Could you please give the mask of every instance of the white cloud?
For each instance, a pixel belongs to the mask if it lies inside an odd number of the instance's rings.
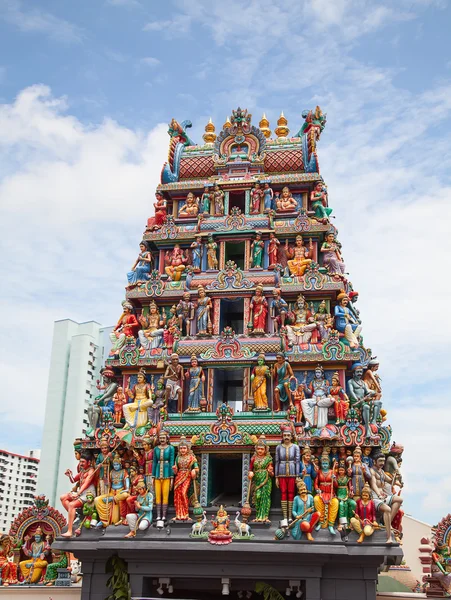
[[[151,21],[144,25],[143,31],[150,32],[161,32],[166,37],[170,39],[186,33],[190,30],[192,22],[191,16],[179,13],[175,15],[172,19],[156,21]]]
[[[160,60],[154,57],[146,57],[139,60],[142,65],[148,66],[153,68],[158,66],[162,63],[161,62]]]

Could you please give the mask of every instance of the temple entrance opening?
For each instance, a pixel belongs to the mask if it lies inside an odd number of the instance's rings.
[[[225,241],[225,260],[226,262],[230,260],[234,261],[240,269],[244,269],[245,243],[246,242],[235,242]]]
[[[240,299],[221,299],[220,304],[220,331],[223,331],[225,327],[231,327],[236,334],[244,334],[244,299]]]
[[[242,498],[242,454],[210,454],[209,472],[211,476],[209,483],[209,491],[208,495],[210,506],[238,507]]]
[[[231,191],[229,197],[229,212],[230,214],[231,210],[232,207],[236,207],[240,209],[243,215],[245,212],[245,193],[244,191],[240,192],[235,192]]]
[[[243,391],[244,369],[238,367],[224,369],[215,369],[214,380],[213,409],[214,411],[224,403],[228,404],[233,409],[235,413],[243,411]]]

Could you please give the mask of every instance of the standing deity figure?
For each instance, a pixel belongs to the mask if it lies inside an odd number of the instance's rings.
[[[205,186],[204,191],[201,197],[200,204],[200,213],[203,215],[209,215],[210,213],[211,199],[212,194],[210,194],[210,188],[207,186]]]
[[[68,524],[67,532],[62,534],[62,537],[72,537],[73,533],[73,525],[75,518],[77,509],[81,508],[86,500],[86,494],[90,492],[95,495],[96,491],[94,482],[95,480],[95,471],[92,465],[92,457],[90,453],[86,452],[82,452],[79,461],[78,472],[74,477],[70,469],[65,472],[72,482],[77,484],[77,489],[62,495],[60,498],[61,503],[68,513]]]
[[[178,327],[181,335],[184,331],[186,336],[189,336],[191,333],[191,323],[194,317],[194,305],[190,298],[190,292],[185,292],[182,297],[182,298],[178,303],[176,308],[178,319]]]
[[[112,459],[109,444],[107,438],[101,438],[99,445],[100,451],[95,460],[95,467],[98,472],[97,485],[97,495],[102,495],[107,493],[110,481],[110,472],[112,465]]]
[[[143,241],[139,244],[140,252],[135,262],[132,267],[130,272],[127,273],[127,278],[129,287],[137,285],[137,284],[148,280],[151,269],[151,265],[153,261],[152,253],[148,249],[147,242]]]
[[[308,541],[314,541],[312,534],[313,529],[318,522],[321,516],[319,512],[315,509],[313,497],[303,480],[299,479],[297,482],[297,489],[298,493],[294,499],[292,511],[292,515],[295,521],[296,521],[292,529],[292,537],[296,540],[300,540],[304,532]]]
[[[173,353],[170,358],[170,362],[167,367],[164,375],[165,385],[165,399],[168,412],[173,414],[182,411],[182,390],[183,368],[179,363],[179,354]]]
[[[354,314],[348,306],[349,302],[349,296],[342,290],[337,297],[338,304],[335,307],[335,328],[344,335],[345,340],[351,348],[358,348],[360,344],[359,342],[359,338],[362,328],[360,323],[355,318]]]
[[[183,273],[186,268],[187,259],[183,251],[178,243],[176,243],[172,251],[166,251],[165,256],[165,271],[170,281],[180,281],[181,277]]]
[[[330,469],[330,462],[328,453],[323,453],[320,462],[320,469],[315,480],[315,484],[316,494],[314,498],[314,505],[316,509],[320,514],[320,521],[316,528],[318,529],[327,527],[332,535],[335,535],[334,525],[337,515],[339,507],[339,502],[336,496],[337,482],[334,468]]]
[[[386,544],[392,544],[391,529],[391,523],[401,507],[403,500],[399,495],[389,494],[385,491],[386,479],[386,475],[383,469],[385,462],[385,456],[382,452],[378,452],[374,457],[374,463],[371,469],[371,480],[370,485],[372,492],[372,498],[375,505],[376,511],[380,513],[383,518],[387,535]]]
[[[208,270],[217,270],[218,266],[217,251],[218,245],[214,240],[211,234],[208,236],[208,240],[206,244],[207,252],[207,262]]]
[[[123,389],[123,387],[119,386],[116,392],[113,397],[114,407],[114,425],[121,425],[121,420],[123,416],[123,406],[127,403],[127,399]]]
[[[268,252],[269,262],[268,269],[273,270],[278,262],[278,254],[280,242],[277,238],[273,232],[270,232],[269,237]]]
[[[380,400],[373,400],[377,393],[369,388],[363,379],[363,368],[360,363],[355,363],[352,368],[353,370],[353,377],[348,382],[347,389],[351,407],[357,409],[361,412],[363,423],[365,427],[365,437],[368,438],[373,436],[371,425],[377,426],[377,420],[380,414],[382,403]]]
[[[17,566],[14,562],[10,562],[10,558],[14,555],[14,549],[15,541],[11,536],[4,534],[0,534],[0,575],[1,585],[6,586],[13,585],[18,583],[17,574]]]
[[[303,373],[305,374],[304,381],[297,384],[296,389],[292,392],[293,400],[293,404],[296,410],[296,423],[301,423],[302,417],[303,416],[302,409],[302,402],[306,397],[305,393],[306,385],[306,380],[307,370]]]
[[[265,333],[267,325],[268,304],[263,292],[263,287],[257,284],[255,291],[255,293],[250,302],[250,316],[249,321],[253,333]]]
[[[291,194],[289,187],[285,187],[282,189],[282,193],[276,201],[276,212],[293,212],[297,210],[298,204]]]
[[[270,311],[270,315],[273,321],[274,325],[274,330],[276,335],[280,329],[285,326],[285,323],[288,311],[288,305],[286,301],[281,297],[281,290],[276,287],[273,291],[273,299],[271,303]]]
[[[200,412],[200,402],[203,397],[204,399],[204,391],[205,375],[203,369],[199,364],[196,355],[192,355],[190,363],[192,365],[187,370],[184,377],[189,381],[188,398],[188,409],[184,412]]]
[[[139,316],[139,321],[142,327],[142,328],[138,333],[139,340],[141,345],[140,351],[140,355],[143,356],[146,354],[150,355],[152,351],[162,346],[164,339],[163,339],[165,320],[165,315],[160,315],[158,307],[154,300],[149,304],[149,312],[147,316],[143,314]]]
[[[328,198],[327,189],[322,182],[318,182],[315,186],[314,190],[310,193],[311,208],[314,212],[314,218],[324,224],[329,223],[329,217],[332,212],[332,208],[328,208]]]
[[[101,373],[104,385],[98,388],[103,392],[94,399],[93,403],[88,405],[87,414],[89,426],[86,431],[87,437],[93,437],[101,419],[108,413],[112,416],[114,409],[114,396],[118,388],[113,369],[106,367],[101,369],[100,373]]]
[[[374,533],[374,529],[378,527],[376,515],[376,509],[373,501],[371,498],[371,489],[368,483],[366,483],[361,492],[361,497],[356,502],[356,507],[354,511],[354,516],[349,520],[352,527],[359,535],[356,543],[362,543],[366,537],[370,536]]]
[[[199,207],[195,197],[193,193],[189,192],[187,195],[185,204],[180,208],[179,213],[179,218],[193,218],[197,217],[199,211]]]
[[[269,366],[265,364],[265,354],[259,354],[257,361],[257,366],[253,368],[251,375],[251,386],[254,403],[253,411],[268,410],[267,385],[267,379],[270,378],[271,374]]]
[[[199,273],[201,271],[202,259],[203,248],[202,243],[202,235],[196,235],[194,240],[190,246],[192,254],[192,265],[195,273]]]
[[[151,490],[152,480],[153,451],[152,444],[152,438],[149,436],[144,436],[142,440],[143,454],[141,461],[142,466],[144,466],[144,479],[147,489]]]
[[[350,302],[348,305],[349,310],[350,310],[354,317],[356,321],[360,324],[361,322],[360,316],[360,312],[356,305],[357,302],[359,297],[359,293],[356,291],[350,291],[348,295]]]
[[[352,457],[352,462],[347,470],[347,474],[351,479],[351,484],[350,486],[351,494],[354,500],[358,500],[361,496],[363,488],[366,483],[366,480],[370,478],[370,472],[362,460],[362,451],[360,447],[356,447],[353,452]]]
[[[314,482],[317,476],[317,472],[312,460],[312,454],[311,449],[306,445],[302,451],[302,459],[300,469],[300,474],[303,481],[309,493],[313,493],[314,487]]]
[[[139,473],[138,467],[136,464],[132,464],[129,469],[130,481],[130,493],[126,500],[127,511],[126,514],[136,513],[135,504],[137,498],[138,492],[138,484],[142,482],[146,488],[143,474]]]
[[[256,517],[253,522],[261,522],[270,523],[269,516],[271,505],[272,478],[274,475],[274,470],[273,461],[264,435],[261,435],[255,447],[255,452],[250,462],[250,469],[248,475],[249,481],[249,485],[252,485],[253,492],[252,497],[256,512]]]
[[[151,388],[147,380],[147,376],[144,369],[140,369],[137,375],[137,382],[130,391],[127,387],[126,392],[131,400],[131,402],[123,407],[123,411],[127,426],[140,434],[148,424],[148,416],[147,409],[153,404]]]
[[[34,541],[30,543],[31,538],[27,535],[25,538],[25,543],[22,547],[22,551],[27,558],[19,563],[19,567],[23,577],[23,584],[37,584],[40,580],[42,575],[48,564],[46,558],[50,553],[50,546],[44,539],[41,527],[38,527],[35,532],[34,537]]]
[[[275,464],[276,487],[280,489],[281,493],[281,506],[284,519],[288,520],[292,513],[293,502],[295,493],[295,487],[296,479],[300,473],[300,450],[298,444],[293,442],[293,431],[288,425],[282,428],[282,442],[276,447]]]
[[[336,241],[334,232],[329,232],[326,236],[325,240],[321,247],[320,252],[324,254],[323,258],[324,266],[327,267],[328,271],[331,276],[337,275],[341,277],[345,274],[345,270],[346,268],[341,255],[339,246]]]
[[[136,317],[133,313],[133,305],[125,300],[122,304],[123,312],[112,332],[109,335],[112,345],[110,352],[110,357],[114,357],[118,355],[123,346],[125,345],[127,338],[132,338],[136,339],[136,335],[139,328],[139,324]]]
[[[174,338],[175,334],[179,331],[179,318],[177,314],[177,305],[172,305],[169,311],[169,317],[166,322],[165,327],[163,334],[164,344],[169,354],[172,353],[173,346],[174,342]]]
[[[197,335],[211,335],[212,331],[211,313],[212,309],[212,301],[206,294],[204,286],[198,286],[198,294],[197,305],[195,311]]]
[[[167,216],[167,202],[162,193],[158,191],[155,193],[156,201],[153,205],[155,209],[155,216],[148,219],[147,224],[146,231],[155,231],[161,228],[165,221]]]
[[[161,376],[159,380],[158,379],[156,390],[152,386],[152,393],[153,405],[147,409],[149,422],[154,428],[160,423],[162,410],[165,406],[165,392],[163,379]]]
[[[316,333],[317,329],[317,324],[302,293],[300,293],[293,309],[293,316],[292,323],[287,326],[287,332],[288,342],[290,346],[308,344],[317,342],[317,337]]]
[[[374,400],[380,401],[382,396],[381,379],[377,372],[379,368],[379,362],[376,357],[369,361],[367,370],[366,370],[364,375],[363,380],[367,385],[369,389],[375,392]]]
[[[325,300],[322,300],[318,306],[317,311],[314,315],[314,320],[317,324],[320,341],[323,342],[327,341],[334,324],[334,320],[330,313],[328,312],[326,302]]]
[[[304,247],[302,235],[296,236],[295,246],[291,249],[288,244],[288,239],[285,243],[285,252],[288,259],[287,264],[291,275],[299,277],[303,276],[308,265],[312,262],[313,250],[313,246],[312,239],[309,240],[309,248]]]
[[[169,434],[164,429],[160,431],[158,439],[160,441],[154,450],[152,473],[152,483],[155,494],[156,514],[156,519],[165,521],[167,517],[167,513],[169,498],[169,493],[173,486],[173,477],[174,479],[173,467],[175,463],[175,451],[173,446],[169,444]]]
[[[214,203],[214,216],[224,216],[224,198],[225,194],[220,188],[218,184],[215,184],[214,189],[213,195]]]
[[[273,366],[272,373],[274,380],[274,412],[279,412],[282,408],[282,402],[285,410],[292,405],[292,397],[290,385],[290,381],[294,376],[291,366],[288,361],[286,361],[284,354],[280,352],[276,354],[276,361]]]
[[[301,402],[302,408],[306,423],[304,428],[308,431],[311,427],[321,429],[327,425],[328,421],[328,408],[333,405],[334,401],[330,394],[330,390],[329,383],[326,378],[322,366],[318,365],[315,370],[313,378],[306,390],[307,398]]]
[[[130,484],[129,473],[123,468],[120,456],[117,454],[113,457],[112,464],[112,469],[110,472],[110,486],[105,494],[95,498],[95,507],[100,520],[98,526],[106,527],[112,524],[118,525],[125,521],[127,512],[126,500],[129,496]]]
[[[262,198],[263,200],[264,193],[259,182],[256,182],[251,192],[251,209],[250,214],[260,214],[261,212]]]
[[[273,202],[274,194],[273,190],[268,182],[267,182],[265,183],[264,184],[263,194],[264,200],[264,213],[266,213],[273,209]]]
[[[185,437],[182,436],[179,443],[177,456],[174,465],[172,469],[175,476],[173,488],[174,492],[175,521],[190,521],[189,512],[189,490],[192,482],[195,487],[199,471],[199,466],[196,457],[192,451],[190,446]]]
[[[136,490],[137,494],[134,501],[134,510],[130,512],[126,515],[126,523],[129,527],[130,531],[125,536],[125,538],[131,538],[136,536],[137,530],[144,531],[148,529],[152,521],[153,499],[153,493],[146,488],[144,481],[140,480],[136,486]]]
[[[251,252],[250,260],[251,268],[258,269],[263,269],[263,264],[264,250],[265,244],[260,233],[257,233],[255,238],[252,243],[250,247],[250,254]]]
[[[340,380],[338,370],[332,376],[331,380],[332,384],[329,390],[330,396],[334,399],[334,404],[336,420],[336,425],[344,424],[347,414],[349,407],[349,399],[340,384]]]
[[[347,475],[346,462],[344,461],[338,462],[337,479],[337,498],[339,502],[339,513],[338,511],[339,523],[338,530],[341,531],[347,528],[354,513],[356,507],[356,503],[352,498],[352,494],[350,489],[351,481],[350,477]]]

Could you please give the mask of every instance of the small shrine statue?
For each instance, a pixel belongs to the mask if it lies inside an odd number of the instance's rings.
[[[269,237],[268,252],[269,262],[268,269],[273,270],[278,262],[278,254],[280,242],[277,238],[273,232],[270,232]]]
[[[288,245],[288,240],[286,240],[285,247],[285,252],[288,259],[287,264],[291,275],[299,277],[303,276],[308,265],[312,262],[313,250],[313,246],[312,239],[309,240],[309,248],[307,249],[303,244],[303,239],[301,235],[297,235],[295,245],[292,249]]]
[[[383,469],[385,462],[385,455],[380,451],[374,455],[374,463],[371,469],[371,480],[370,485],[372,492],[372,497],[376,510],[383,518],[387,535],[386,544],[393,544],[391,534],[391,523],[398,512],[403,502],[401,496],[394,494],[389,494],[385,491],[386,475]]]
[[[131,402],[123,407],[123,412],[127,426],[135,431],[139,435],[143,433],[148,421],[147,409],[153,404],[151,389],[147,379],[146,372],[142,367],[137,375],[137,382],[130,391],[127,387],[126,392],[131,400]]]
[[[374,400],[376,392],[369,389],[367,385],[363,380],[363,368],[360,363],[355,363],[352,368],[353,370],[353,377],[348,382],[347,389],[351,407],[357,409],[361,412],[363,423],[365,427],[365,437],[370,438],[373,434],[371,424],[376,428],[377,424],[377,420],[380,414],[382,402]]]
[[[202,235],[196,235],[194,240],[190,246],[192,255],[192,265],[195,273],[201,273],[202,261],[203,248],[202,241]]]
[[[167,367],[164,375],[165,385],[165,399],[168,412],[173,414],[182,411],[182,389],[183,369],[179,362],[179,357],[177,353],[173,353],[170,358],[170,362]]]
[[[282,193],[276,201],[276,212],[293,212],[297,210],[298,204],[291,194],[289,187],[285,186],[282,190]]]
[[[349,296],[342,290],[337,296],[338,303],[335,307],[335,328],[344,335],[344,341],[352,348],[358,348],[360,344],[359,337],[362,329],[361,325],[356,319],[353,313],[348,306],[349,302]]]
[[[313,529],[318,522],[321,516],[319,512],[315,510],[313,497],[307,488],[306,484],[302,479],[298,479],[296,483],[297,487],[297,494],[294,499],[292,511],[292,516],[295,522],[291,530],[293,539],[300,540],[302,536],[304,532],[308,541],[314,541],[312,534]]]
[[[283,327],[285,327],[285,322],[287,317],[288,309],[288,305],[286,301],[281,297],[281,290],[276,287],[273,291],[273,299],[271,303],[271,310],[270,315],[273,321],[274,325],[274,330],[277,335],[278,332]]]
[[[23,577],[23,584],[38,584],[42,575],[48,564],[46,558],[50,553],[50,547],[43,537],[43,533],[41,527],[38,527],[35,532],[34,537],[34,541],[30,543],[31,538],[27,534],[25,537],[25,543],[22,547],[23,552],[27,558],[19,563],[19,567]]]
[[[300,293],[297,299],[292,312],[294,317],[290,325],[287,325],[287,334],[288,342],[291,347],[294,345],[303,345],[317,342],[317,324],[312,314],[302,293]]]
[[[152,393],[153,405],[147,409],[149,422],[151,423],[153,427],[157,427],[160,423],[162,411],[165,407],[165,392],[163,378],[164,377],[160,377],[159,381],[158,379],[156,390],[152,388]]]
[[[131,271],[127,273],[128,287],[136,286],[139,283],[146,282],[149,278],[153,258],[152,254],[148,249],[147,242],[143,241],[140,244],[140,252],[136,260],[131,269]]]
[[[199,366],[197,356],[192,354],[190,363],[191,367],[185,372],[185,377],[189,382],[188,399],[188,409],[184,412],[200,412],[200,402],[204,397],[204,391],[205,375],[201,366]]]
[[[154,300],[149,304],[149,312],[147,316],[143,314],[139,317],[139,321],[143,329],[139,330],[138,335],[141,346],[140,351],[141,356],[147,355],[150,356],[153,350],[160,348],[163,344],[164,339],[163,339],[165,320],[165,315],[160,315],[158,307]]]
[[[265,333],[267,325],[268,304],[263,292],[263,287],[260,285],[256,285],[255,293],[250,302],[250,316],[249,320],[252,332],[255,334],[260,333]]]
[[[312,460],[312,454],[311,449],[307,446],[305,446],[302,451],[302,457],[300,469],[300,474],[303,481],[306,486],[308,492],[313,494],[314,486],[314,482],[317,476],[317,472]]]
[[[367,385],[369,389],[375,392],[374,400],[380,401],[382,396],[381,379],[377,372],[379,368],[379,362],[376,357],[369,360],[368,367],[363,377],[363,380]]]
[[[316,528],[328,528],[331,534],[335,535],[334,525],[337,515],[339,507],[339,502],[336,496],[337,483],[336,479],[335,470],[330,468],[329,454],[323,453],[320,462],[320,469],[315,480],[315,484],[316,494],[314,498],[314,505],[316,509],[320,514],[320,521]]]
[[[103,437],[100,440],[99,445],[100,451],[95,460],[95,469],[98,474],[97,479],[97,495],[102,495],[107,493],[109,487],[110,479],[109,475],[112,465],[112,460],[109,443],[107,438]]]
[[[173,446],[169,442],[169,434],[166,430],[162,429],[159,434],[158,439],[159,443],[154,449],[152,473],[152,481],[155,494],[156,515],[156,519],[166,521],[170,491],[173,486],[173,467],[175,463],[175,451]]]
[[[250,252],[251,254],[250,258],[250,262],[251,268],[256,269],[263,269],[263,261],[265,244],[260,233],[256,233],[256,236],[252,243],[250,247]]]
[[[123,387],[119,386],[116,392],[113,397],[114,407],[114,424],[119,426],[121,424],[121,420],[123,416],[123,406],[127,403],[127,399],[123,389]]]
[[[268,213],[270,211],[274,209],[273,201],[274,195],[273,189],[270,186],[269,182],[265,182],[264,185],[263,193],[264,201],[264,213]]]
[[[256,512],[256,517],[253,522],[259,522],[270,523],[269,516],[271,504],[272,479],[274,475],[274,470],[273,461],[264,435],[261,435],[255,447],[255,452],[250,463],[250,469],[248,474],[249,482],[253,489],[253,502]]]
[[[110,357],[114,357],[118,355],[123,346],[125,345],[127,338],[131,338],[136,339],[137,332],[139,328],[139,324],[133,312],[133,305],[125,300],[122,304],[123,312],[114,329],[109,335],[112,345],[110,352]]]
[[[330,395],[334,400],[334,404],[336,420],[336,424],[340,425],[344,424],[347,414],[349,407],[349,398],[341,387],[340,382],[339,374],[336,370],[332,376],[331,383],[332,381],[329,391]]]
[[[165,271],[170,281],[180,281],[182,275],[186,267],[188,260],[185,254],[178,243],[176,243],[172,251],[166,251],[165,256]]]
[[[63,533],[61,537],[72,537],[73,533],[73,525],[75,518],[77,509],[81,508],[86,500],[86,494],[89,492],[95,494],[96,490],[94,485],[96,475],[92,463],[92,457],[90,453],[86,451],[81,453],[78,468],[78,473],[73,477],[72,472],[69,468],[66,472],[71,481],[77,483],[77,489],[65,494],[60,497],[61,503],[68,513],[68,519],[67,532]]]
[[[104,385],[101,387],[102,393],[94,399],[94,402],[88,406],[87,413],[89,427],[86,431],[87,437],[93,437],[98,426],[100,418],[105,416],[106,412],[112,414],[114,410],[114,396],[117,390],[118,386],[116,381],[114,371],[110,368],[106,367],[101,369],[100,373],[101,373]]]
[[[152,482],[153,451],[152,444],[152,437],[145,435],[142,440],[142,447],[144,452],[140,463],[144,468],[144,479],[147,489],[151,490]]]
[[[212,331],[211,312],[213,307],[211,299],[206,294],[204,286],[198,286],[198,294],[197,305],[195,310],[196,322],[197,335],[211,335]]]
[[[346,267],[341,255],[340,250],[335,238],[335,234],[333,232],[329,232],[326,236],[325,240],[321,247],[320,252],[323,253],[323,261],[325,268],[326,266],[331,277],[337,275],[342,278],[344,277]]]
[[[251,375],[251,386],[254,403],[253,412],[268,410],[267,385],[267,381],[271,376],[271,374],[269,366],[265,364],[265,354],[259,354],[257,361],[257,366],[253,368]]]
[[[338,514],[339,520],[338,531],[342,531],[343,529],[347,529],[350,520],[354,513],[356,507],[356,503],[352,498],[352,494],[350,490],[351,482],[350,478],[347,474],[346,461],[340,461],[336,463],[334,459],[334,464],[338,464],[337,473],[337,498],[339,502],[339,509]]]
[[[361,496],[362,491],[367,479],[369,480],[370,476],[370,472],[362,461],[362,451],[360,447],[356,447],[353,452],[352,457],[352,462],[348,468],[347,474],[351,479],[351,485],[350,487],[353,499],[358,500]]]
[[[313,317],[317,325],[319,336],[320,341],[324,342],[328,340],[330,335],[330,331],[332,330],[334,322],[333,318],[327,309],[326,301],[322,300],[318,306],[317,311]]]
[[[13,585],[18,583],[17,574],[17,565],[9,560],[14,554],[14,540],[11,536],[4,534],[0,534],[0,577],[1,585],[6,586]]]
[[[260,214],[261,212],[262,198],[263,200],[264,193],[259,182],[256,182],[251,192],[251,209],[250,214]]]
[[[110,472],[110,487],[107,493],[95,498],[95,507],[100,520],[98,526],[108,527],[110,524],[119,525],[125,520],[127,511],[126,499],[129,497],[130,481],[128,472],[123,468],[121,458],[119,454],[115,454],[112,463],[112,469]]]
[[[176,309],[178,318],[178,327],[181,334],[185,333],[186,337],[187,336],[191,335],[191,323],[194,317],[194,305],[190,298],[190,292],[185,292],[182,297],[178,304]]]
[[[98,516],[95,504],[95,495],[91,492],[86,492],[86,501],[83,505],[82,514],[83,512],[83,520],[78,528],[75,533],[77,535],[81,535],[81,528],[90,529],[96,527],[98,522]]]
[[[125,518],[130,530],[129,533],[125,535],[125,538],[130,538],[135,537],[138,530],[143,531],[148,529],[152,521],[153,497],[153,492],[147,489],[145,483],[141,480],[136,487],[137,495],[134,504],[135,511],[127,514]]]
[[[217,182],[214,187],[213,197],[214,201],[214,216],[224,216],[224,198],[225,194],[220,188]]]
[[[148,219],[147,224],[146,231],[155,231],[161,228],[165,221],[167,216],[167,202],[162,193],[158,191],[155,193],[156,201],[154,204],[155,212],[155,216]]]
[[[222,505],[221,505],[218,511],[217,510],[216,518],[212,520],[213,528],[209,533],[208,538],[209,543],[217,545],[223,545],[231,543],[233,538],[232,534],[228,528],[230,524],[230,520],[227,512]]]
[[[305,420],[305,429],[316,428],[321,429],[327,425],[328,421],[328,408],[333,405],[334,401],[330,394],[329,383],[325,377],[323,367],[319,364],[315,370],[313,378],[306,390],[307,398],[301,402],[303,412]]]
[[[217,250],[218,246],[214,240],[212,235],[210,234],[206,245],[207,251],[207,262],[208,270],[217,270],[218,268]]]
[[[297,423],[301,423],[303,414],[302,411],[302,402],[306,397],[305,393],[306,385],[306,376],[307,372],[305,372],[304,382],[297,383],[296,388],[292,393],[293,401],[293,405],[296,410],[295,421]]]
[[[290,381],[294,376],[291,366],[287,360],[286,362],[285,355],[280,352],[276,354],[276,361],[273,366],[272,373],[274,380],[274,412],[279,412],[282,408],[282,403],[285,411],[292,405],[292,395],[290,385]]]
[[[187,195],[185,204],[180,208],[179,213],[179,218],[196,218],[199,211],[199,207],[194,195],[191,191]]]
[[[332,208],[328,208],[328,199],[327,188],[322,182],[318,182],[315,186],[314,190],[310,193],[311,208],[315,213],[314,218],[318,221],[324,224],[329,222],[329,217],[332,212]]]
[[[174,465],[172,469],[175,476],[174,483],[174,493],[175,521],[191,521],[189,514],[189,491],[192,481],[194,486],[199,473],[199,466],[196,458],[189,444],[184,436],[182,436],[179,443],[178,452]]]
[[[361,492],[361,497],[357,500],[354,515],[350,518],[350,523],[355,532],[359,534],[357,541],[357,543],[362,543],[366,537],[370,537],[374,532],[375,528],[379,527],[377,522],[375,505],[371,497],[371,489],[367,482]]]
[[[295,483],[300,474],[300,450],[298,445],[293,442],[293,432],[290,426],[282,426],[282,442],[276,447],[275,464],[276,487],[280,488],[281,494],[281,506],[284,519],[288,519],[292,512],[293,503],[295,492]]]
[[[210,192],[210,187],[206,186],[200,200],[200,213],[205,216],[210,214],[211,198],[212,194]]]
[[[177,305],[173,305],[169,311],[169,317],[166,321],[165,328],[163,334],[164,344],[169,354],[171,354],[173,349],[174,340],[176,333],[180,335],[179,326],[179,318],[177,314]]]

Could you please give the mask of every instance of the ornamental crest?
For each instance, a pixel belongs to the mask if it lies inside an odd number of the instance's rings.
[[[199,356],[204,360],[209,359],[229,359],[252,358],[256,355],[256,352],[250,350],[246,347],[243,348],[240,341],[236,337],[235,333],[231,327],[227,326],[222,332],[218,341],[213,348],[209,348]]]
[[[264,158],[264,152],[266,148],[266,138],[260,129],[250,124],[252,115],[248,113],[246,109],[238,108],[232,111],[231,121],[231,126],[221,131],[215,141],[214,154],[213,158],[216,165],[221,165],[233,163],[252,162],[261,162]]]
[[[230,288],[239,290],[240,289],[251,289],[254,285],[251,281],[244,276],[244,272],[238,267],[234,261],[230,260],[226,262],[225,268],[218,273],[216,280],[206,286],[206,290],[222,290]]]

